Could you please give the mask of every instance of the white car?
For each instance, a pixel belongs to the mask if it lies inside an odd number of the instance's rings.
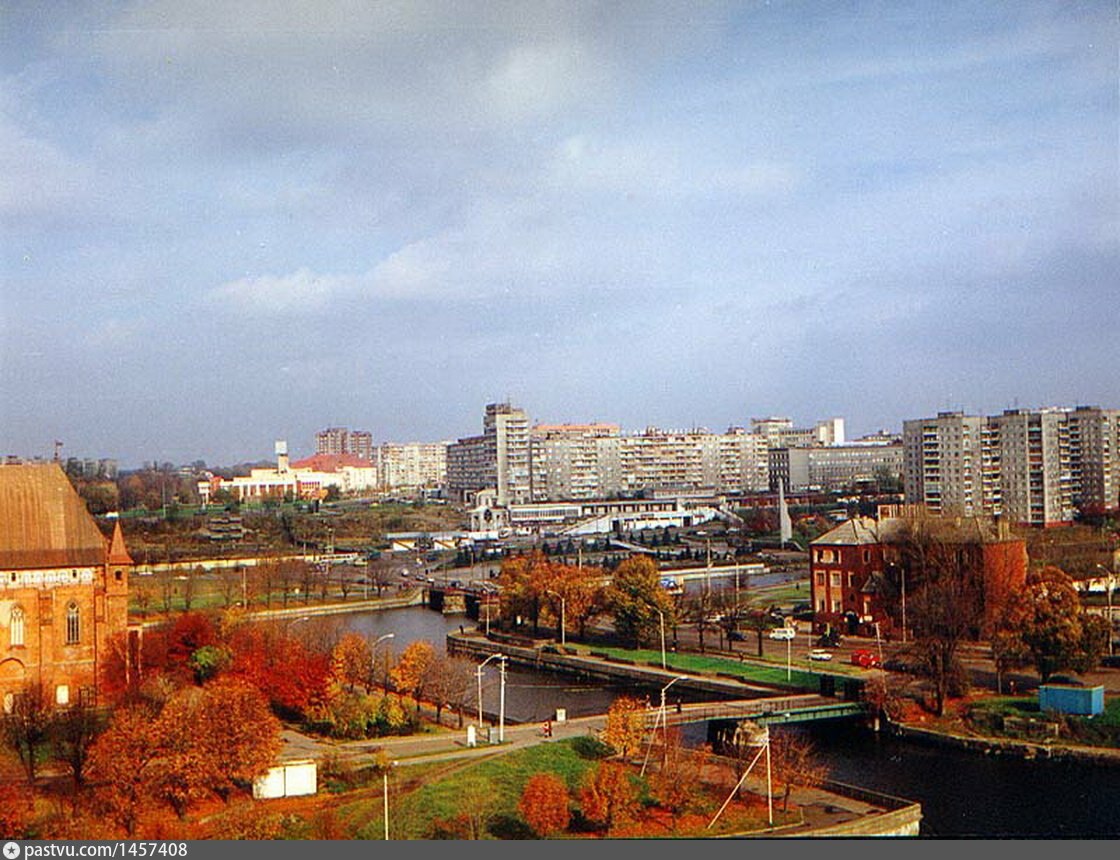
[[[794,629],[787,627],[778,627],[770,630],[768,635],[770,639],[777,640],[794,640],[796,633]]]
[[[830,661],[832,658],[832,654],[826,650],[822,649],[814,649],[809,652],[809,659],[812,661]]]

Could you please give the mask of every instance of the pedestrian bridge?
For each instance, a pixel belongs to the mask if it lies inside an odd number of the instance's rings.
[[[774,724],[800,723],[823,720],[866,716],[867,710],[866,702],[844,701],[825,696],[808,694],[801,695],[736,700],[730,701],[672,705],[666,708],[665,720],[668,725],[680,725],[700,722],[749,720],[763,725]],[[650,726],[659,719],[660,708],[655,706],[650,709],[648,720]]]

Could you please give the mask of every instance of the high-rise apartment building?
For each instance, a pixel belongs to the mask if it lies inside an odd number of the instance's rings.
[[[446,483],[448,442],[422,443],[418,442],[404,443],[392,443],[386,442],[377,447],[375,459],[378,465],[379,485],[385,490],[440,487]]]
[[[908,501],[922,504],[936,512],[963,515],[986,514],[1001,516],[1020,524],[1045,525],[1072,521],[1077,505],[1096,505],[1111,508],[1120,504],[1120,470],[1116,457],[1120,411],[1090,407],[1031,410],[1013,409],[992,417],[972,416],[957,412],[939,413],[937,417],[904,422],[904,490]]]
[[[941,412],[934,418],[905,421],[903,425],[903,471],[904,491],[907,501],[923,504],[935,513],[952,513],[965,516],[975,516],[983,511],[982,440],[986,427],[985,419],[956,412]]]
[[[737,427],[720,434],[705,429],[671,430],[649,428],[641,433],[622,435],[618,425],[605,423],[537,425],[530,430],[526,413],[507,404],[490,404],[485,410],[483,435],[458,439],[447,451],[447,484],[450,497],[469,501],[480,489],[496,488],[500,505],[527,499],[537,502],[599,499],[657,491],[705,491],[728,493],[767,491],[771,484],[767,451],[775,445],[829,446],[844,441],[843,418],[828,419],[809,429],[795,428],[789,419],[755,419],[751,432]]]
[[[326,428],[316,433],[316,454],[339,455],[347,454],[372,462],[374,458],[374,449],[372,435],[369,431],[352,431],[342,427]]]
[[[602,498],[618,492],[617,470],[620,427],[616,424],[593,423],[589,424],[534,425],[530,435],[533,501],[560,500],[578,500]]]
[[[530,438],[529,420],[525,412],[506,403],[487,404],[483,420],[483,435],[463,438],[449,445],[447,451],[447,473],[448,491],[452,498],[462,501],[470,501],[478,491],[488,488],[497,489],[497,505],[528,503],[531,499]]]

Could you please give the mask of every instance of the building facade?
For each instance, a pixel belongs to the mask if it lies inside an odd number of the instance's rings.
[[[377,446],[375,459],[377,463],[380,487],[386,491],[405,489],[436,488],[445,486],[447,479],[447,453],[449,442],[423,443],[419,442],[401,443],[386,443]]]
[[[882,636],[906,638],[906,600],[921,589],[932,572],[957,578],[976,605],[975,636],[1025,583],[1028,563],[1025,540],[1011,537],[1005,525],[985,518],[935,517],[924,512],[920,515],[881,519],[853,518],[810,542],[810,579],[815,631],[835,630],[846,634],[876,635],[876,624]]]
[[[1008,410],[996,416],[965,415],[959,412],[943,412],[932,418],[904,421],[903,487],[908,502],[923,504],[934,513],[1001,516],[1018,523],[1042,526],[1072,522],[1078,506],[1120,507],[1120,465],[1115,454],[1120,443],[1120,411],[1081,406],[1074,409]]]
[[[369,431],[352,430],[343,427],[325,428],[316,434],[315,445],[315,453],[327,455],[350,455],[369,462],[374,460],[374,448],[372,435]]]
[[[901,479],[903,463],[903,447],[901,442],[883,444],[839,445],[827,447],[796,448],[786,447],[772,449],[768,452],[771,489],[776,491],[779,481],[783,481],[786,490],[792,492],[857,490],[861,488],[887,482],[896,482]]]
[[[47,701],[60,705],[97,702],[102,672],[116,641],[123,641],[127,631],[128,583],[132,564],[118,523],[108,541],[57,464],[0,466],[0,705],[10,713],[20,696],[37,684]]]
[[[463,438],[449,445],[447,451],[447,486],[449,495],[457,501],[471,502],[479,491],[493,487],[497,492],[497,505],[528,503],[532,498],[529,418],[524,411],[507,403],[493,403],[486,406],[483,421],[483,433],[479,436]]]

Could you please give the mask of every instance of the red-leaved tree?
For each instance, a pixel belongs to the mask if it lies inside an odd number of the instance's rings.
[[[546,837],[565,830],[570,823],[569,796],[567,786],[560,778],[550,773],[539,773],[532,776],[526,784],[519,801],[518,808],[529,827],[539,836]]]

